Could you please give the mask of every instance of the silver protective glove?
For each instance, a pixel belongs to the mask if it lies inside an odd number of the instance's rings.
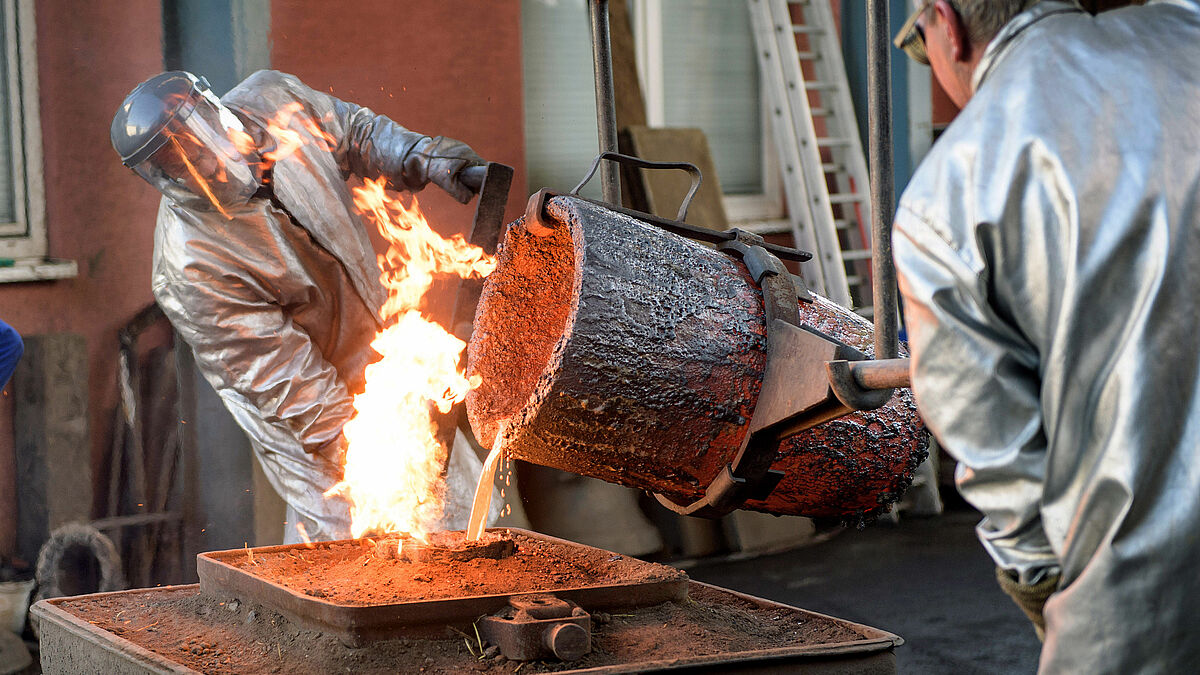
[[[428,179],[461,203],[467,203],[476,192],[462,182],[462,172],[472,166],[482,165],[486,162],[466,144],[443,136],[427,137],[413,147],[404,161],[405,174],[421,174],[420,167],[411,165],[418,162],[423,164],[424,173]]]

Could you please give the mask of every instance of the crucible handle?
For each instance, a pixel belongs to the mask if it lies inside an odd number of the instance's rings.
[[[691,178],[691,187],[682,201],[675,220],[680,222],[684,221],[692,200],[697,192],[702,181],[702,175],[698,167],[688,162],[664,162],[652,161],[615,152],[607,151],[597,155],[587,173],[578,185],[571,191],[571,195],[578,195],[579,191],[585,186],[596,172],[601,160],[609,160],[639,168],[652,169],[675,169],[687,172]]]

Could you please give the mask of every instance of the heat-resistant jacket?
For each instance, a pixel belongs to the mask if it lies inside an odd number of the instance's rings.
[[[351,395],[361,390],[364,365],[378,357],[369,346],[380,326],[379,310],[386,298],[374,252],[345,180],[351,175],[373,178],[386,177],[394,189],[418,190],[433,178],[446,185],[444,175],[456,173],[475,154],[458,142],[411,132],[370,110],[311,89],[291,75],[260,70],[222,97],[223,104],[261,128],[289,104],[300,104],[288,128],[302,136],[302,146],[273,164],[271,185],[275,201],[256,197],[243,207],[229,210],[230,221],[213,211],[186,208],[164,198],[160,206],[155,239],[152,286],[155,297],[183,339],[193,348],[199,369],[250,438],[269,479],[292,508],[309,521],[309,535],[315,538],[349,537],[348,509],[340,498],[322,496],[340,477],[338,440],[343,424],[352,417]]]
[[[1200,594],[1200,311],[1200,9],[1195,1],[1167,0],[1091,16],[1058,2],[1044,2],[1015,18],[989,44],[975,74],[975,95],[931,150],[902,197],[895,223],[895,251],[913,355],[914,390],[922,416],[959,463],[956,480],[963,495],[984,513],[977,534],[996,562],[1031,582],[1060,567],[1061,589],[1046,603],[1047,638],[1041,661],[1042,671],[1075,673],[1190,672],[1200,660],[1200,638],[1193,616]]]

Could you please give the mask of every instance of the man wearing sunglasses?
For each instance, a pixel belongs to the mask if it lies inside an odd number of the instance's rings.
[[[935,144],[905,189],[894,222],[894,248],[913,358],[913,389],[925,421],[959,463],[956,481],[961,492],[984,516],[976,531],[997,566],[999,581],[1044,634],[1041,671],[1074,673],[1191,672],[1200,661],[1200,632],[1193,628],[1193,611],[1200,603],[1200,249],[1200,0],[1158,0],[1093,16],[1066,2],[1015,0],[922,0],[895,42],[912,57],[928,65],[961,112]]]

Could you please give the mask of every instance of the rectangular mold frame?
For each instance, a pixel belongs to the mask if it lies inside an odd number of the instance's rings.
[[[443,637],[446,625],[465,628],[480,616],[493,613],[505,607],[512,596],[538,592],[549,592],[562,599],[575,602],[589,611],[623,610],[649,606],[686,598],[689,578],[681,571],[671,579],[546,590],[530,589],[521,592],[373,605],[344,605],[309,596],[260,578],[224,561],[232,557],[243,558],[248,554],[246,548],[198,554],[196,563],[201,592],[211,596],[229,596],[264,605],[282,614],[301,627],[331,634],[358,646],[371,641],[399,637]],[[617,555],[612,552],[517,528],[502,528],[510,532],[556,545],[595,552],[598,557]],[[266,554],[285,551],[301,551],[358,541],[357,539],[248,549],[251,554]],[[628,556],[621,556],[631,561],[642,562]]]
[[[629,673],[734,673],[764,675],[768,673],[796,673],[816,675],[889,675],[897,672],[894,648],[904,643],[902,638],[886,631],[690,580],[688,586],[706,588],[768,609],[785,610],[807,618],[820,617],[856,631],[864,637],[860,640],[736,652],[680,659],[642,661],[589,668],[558,671],[559,675],[615,675]],[[32,610],[39,623],[43,650],[42,666],[46,675],[65,675],[81,672],[118,672],[139,675],[200,675],[196,671],[148,650],[131,641],[99,628],[73,614],[69,608],[72,597],[41,600]],[[200,592],[198,584],[101,593],[94,596],[128,597],[129,602],[137,602],[147,596],[189,589]]]

